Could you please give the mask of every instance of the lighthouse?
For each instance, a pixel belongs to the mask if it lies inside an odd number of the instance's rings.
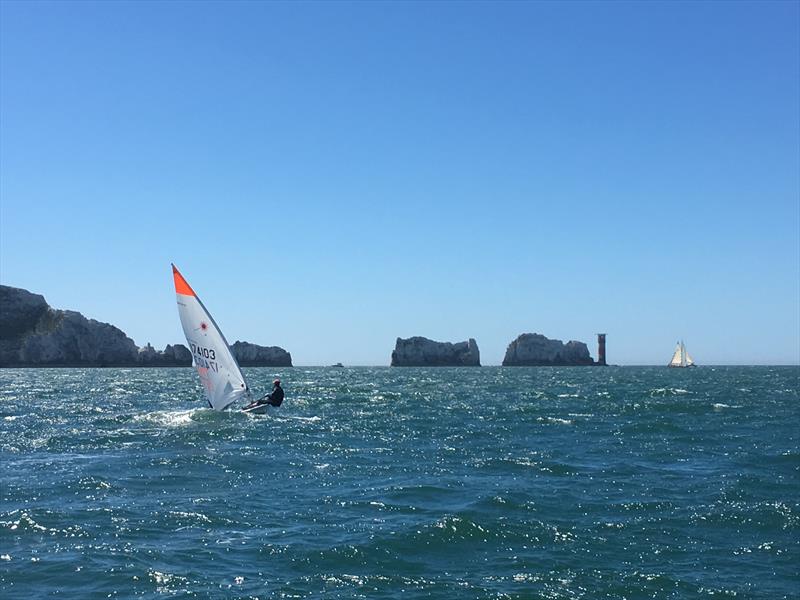
[[[598,345],[598,356],[597,365],[602,366],[607,366],[606,357],[606,333],[597,333]]]

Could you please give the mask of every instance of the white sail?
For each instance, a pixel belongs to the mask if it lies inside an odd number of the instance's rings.
[[[172,265],[178,308],[182,326],[193,357],[193,363],[201,379],[210,407],[219,412],[238,400],[249,396],[249,389],[246,380],[221,331],[201,301],[174,265]]]
[[[679,342],[676,347],[675,351],[669,364],[669,366],[682,366],[682,346]]]
[[[685,345],[684,348],[685,366],[692,366],[694,365],[694,361],[685,349]]]
[[[668,365],[670,367],[690,367],[695,365],[693,360],[686,350],[684,343],[681,340],[677,345],[671,360]]]

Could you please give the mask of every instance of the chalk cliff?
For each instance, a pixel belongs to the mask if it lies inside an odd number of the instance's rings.
[[[423,337],[412,337],[407,339],[397,338],[395,348],[392,353],[391,366],[480,366],[480,355],[476,341],[470,338],[467,342],[452,343],[448,342],[436,342]]]
[[[149,344],[140,349],[123,331],[109,324],[86,318],[78,312],[51,308],[42,296],[23,289],[0,285],[0,367],[44,366],[63,367],[78,366],[82,367],[189,366],[193,362],[189,348],[181,344],[169,345],[162,351],[158,351]],[[291,366],[291,356],[279,347],[264,347],[244,342],[236,342],[245,348],[245,366]]]
[[[0,285],[0,366],[133,366],[137,364],[138,349],[134,342],[115,326],[89,319],[74,311],[54,310],[48,306],[43,296],[21,289]]]
[[[526,333],[519,336],[509,344],[502,365],[507,366],[587,366],[595,364],[590,355],[586,344],[578,341],[570,341],[565,344],[560,340],[547,338],[543,335],[534,333]]]

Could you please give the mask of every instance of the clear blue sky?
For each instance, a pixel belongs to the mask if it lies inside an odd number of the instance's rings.
[[[609,361],[623,364],[666,363],[680,337],[699,363],[797,363],[800,358],[800,8],[798,2],[621,2],[509,3],[4,2],[0,3],[0,282],[42,293],[53,307],[74,309],[122,328],[140,345],[183,342],[169,267],[174,260],[229,337],[287,348],[297,364],[388,364],[396,336],[422,335],[439,340],[477,339],[484,364],[500,363],[507,344],[522,331],[586,341],[596,357],[594,333],[607,331]]]

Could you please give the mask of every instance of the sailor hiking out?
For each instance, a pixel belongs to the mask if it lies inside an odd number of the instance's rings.
[[[281,382],[278,378],[273,381],[273,388],[271,392],[256,401],[255,405],[269,405],[277,407],[281,406],[284,399],[284,392],[281,386]]]

